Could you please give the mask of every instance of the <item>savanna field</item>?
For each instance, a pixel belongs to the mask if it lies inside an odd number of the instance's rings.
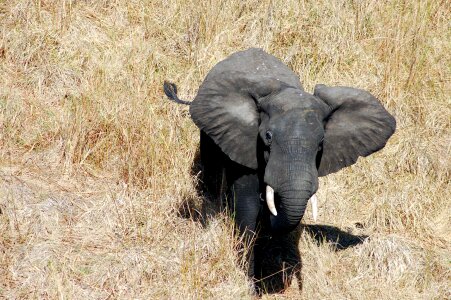
[[[161,90],[164,79],[177,83],[181,99],[192,100],[207,72],[218,62],[234,52],[252,47],[259,47],[281,59],[299,76],[306,91],[311,92],[315,84],[346,85],[369,90],[397,120],[397,130],[384,149],[339,172],[321,178],[318,194],[319,216],[315,224],[309,205],[299,230],[299,247],[302,259],[302,280],[295,280],[283,294],[263,295],[262,299],[451,299],[451,293],[451,154],[451,56],[451,1],[262,1],[214,0],[201,2],[188,0],[154,1],[0,1],[0,299],[252,299],[240,252],[240,238],[234,235],[233,221],[226,213],[215,213],[197,192],[200,183],[196,165],[200,132],[191,120],[187,108],[168,101]],[[354,242],[342,242],[344,237]]]

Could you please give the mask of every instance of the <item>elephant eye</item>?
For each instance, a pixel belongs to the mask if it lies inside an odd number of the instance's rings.
[[[272,141],[272,132],[268,130],[265,135],[266,139],[269,143]]]

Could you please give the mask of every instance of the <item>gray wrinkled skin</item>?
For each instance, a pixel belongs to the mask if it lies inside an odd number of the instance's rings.
[[[190,112],[193,120],[199,128],[209,136],[232,161],[254,170],[261,170],[264,174],[264,183],[274,188],[278,202],[280,214],[271,220],[275,230],[291,230],[300,222],[307,201],[318,189],[318,176],[323,176],[355,163],[359,156],[366,156],[384,147],[386,142],[395,130],[395,120],[383,107],[378,100],[366,91],[348,87],[328,87],[324,85],[317,85],[313,95],[304,91],[297,75],[279,60],[260,49],[249,49],[232,55],[215,66],[206,77],[190,107]],[[257,144],[259,137],[266,146],[264,163],[258,162]],[[269,130],[272,135],[272,142],[267,141],[266,134]]]
[[[214,185],[220,182],[220,187],[213,187],[220,198],[226,189],[235,216],[235,220],[241,233],[255,233],[260,223],[272,233],[277,235],[291,231],[298,225],[304,213],[308,199],[318,190],[318,176],[325,176],[355,163],[360,156],[364,157],[383,148],[396,127],[395,119],[388,113],[376,98],[366,91],[348,87],[330,87],[317,84],[312,95],[304,90],[297,75],[278,59],[260,49],[249,49],[232,55],[217,64],[207,75],[190,107],[191,117],[201,131],[201,156],[204,167],[204,182],[208,185]],[[263,205],[259,198],[267,184],[274,189],[278,215],[273,217]],[[166,95],[178,103],[187,103],[177,98],[176,91]],[[224,174],[225,178],[219,178],[217,174]]]

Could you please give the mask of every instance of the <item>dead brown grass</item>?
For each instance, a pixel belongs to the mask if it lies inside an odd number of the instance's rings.
[[[198,134],[185,109],[165,100],[161,88],[164,78],[178,82],[182,98],[191,99],[209,69],[230,53],[253,46],[261,47],[280,58],[298,74],[309,92],[316,83],[347,85],[367,89],[380,98],[398,120],[398,130],[384,150],[343,171],[322,179],[319,192],[320,208],[319,223],[334,226],[354,234],[365,234],[371,236],[363,244],[339,251],[329,242],[318,244],[310,234],[302,233],[299,246],[303,261],[303,287],[301,293],[296,283],[283,295],[265,295],[266,299],[441,299],[450,298],[451,213],[450,168],[451,135],[450,128],[450,1],[263,1],[213,0],[201,3],[188,0],[160,1],[47,1],[0,1],[0,298],[120,299],[250,299],[247,279],[237,261],[237,243],[230,219],[222,214],[213,218],[204,226],[194,218],[182,218],[178,212],[184,202],[194,203],[200,209],[201,199],[195,194],[196,178],[190,173],[198,142]],[[303,222],[311,223],[310,215],[306,215]]]

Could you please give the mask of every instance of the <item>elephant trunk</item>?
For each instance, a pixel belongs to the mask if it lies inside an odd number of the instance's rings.
[[[302,218],[304,214],[308,201],[313,194],[311,190],[304,190],[292,190],[281,195],[280,196],[280,201],[279,206],[277,210],[278,212],[277,216],[271,215],[271,227],[274,232],[288,232],[294,229],[298,225]]]
[[[274,189],[275,206],[274,210],[278,213],[274,213],[269,202],[267,196],[268,207],[271,212],[270,220],[273,232],[288,232],[294,229],[298,225],[304,214],[309,199],[314,195],[318,187],[318,176],[314,156],[316,152],[308,148],[295,148],[300,151],[282,151],[286,148],[293,149],[289,147],[273,147],[271,155],[266,166],[264,179],[265,183]],[[282,159],[278,160],[279,156]]]

